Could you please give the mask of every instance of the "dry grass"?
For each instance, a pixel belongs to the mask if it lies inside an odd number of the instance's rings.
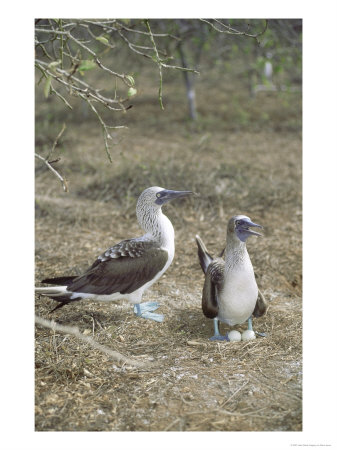
[[[302,429],[302,355],[301,176],[301,136],[294,123],[300,120],[299,100],[290,93],[285,106],[285,96],[273,98],[263,95],[254,102],[239,98],[239,105],[245,104],[251,120],[247,126],[230,117],[230,124],[223,122],[226,112],[221,110],[231,93],[223,91],[223,97],[209,91],[200,97],[201,122],[197,127],[183,120],[184,110],[177,108],[180,94],[168,85],[166,89],[169,100],[165,113],[159,113],[159,106],[153,102],[136,104],[129,117],[129,127],[116,150],[114,165],[109,165],[105,156],[99,129],[86,123],[68,128],[63,144],[66,150],[62,159],[71,192],[64,194],[57,181],[46,170],[37,170],[36,257],[36,278],[78,273],[89,265],[102,250],[124,238],[140,235],[134,212],[137,196],[146,186],[159,185],[169,188],[197,190],[201,197],[179,201],[164,208],[176,229],[176,257],[169,270],[143,298],[159,301],[166,320],[161,324],[137,318],[128,303],[106,304],[84,302],[66,306],[49,316],[53,301],[42,298],[36,298],[36,313],[64,325],[77,326],[81,332],[102,344],[131,358],[151,363],[146,369],[118,365],[106,356],[73,337],[36,327],[36,430],[173,431],[251,431],[296,431]],[[268,315],[255,321],[255,330],[267,332],[268,336],[250,342],[230,343],[209,342],[213,324],[203,316],[200,305],[203,276],[198,264],[194,236],[199,233],[211,252],[217,254],[224,244],[226,222],[234,213],[244,213],[265,227],[264,238],[250,240],[248,246],[260,288],[270,303]],[[269,117],[268,127],[261,128],[261,107]],[[49,141],[42,131],[37,134],[41,145],[47,147]]]

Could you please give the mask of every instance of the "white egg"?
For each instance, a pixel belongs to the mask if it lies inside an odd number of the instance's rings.
[[[242,339],[243,341],[252,340],[256,338],[256,336],[253,330],[245,330],[242,334]]]
[[[241,333],[235,330],[231,330],[231,331],[227,333],[228,338],[232,343],[233,341],[236,342],[241,341]]]

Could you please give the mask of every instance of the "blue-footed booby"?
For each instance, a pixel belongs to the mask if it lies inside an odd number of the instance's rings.
[[[170,220],[162,212],[162,206],[168,201],[194,194],[190,191],[182,191],[168,190],[155,186],[143,191],[137,202],[136,213],[139,224],[145,233],[142,237],[124,240],[110,248],[100,255],[92,265],[81,275],[45,279],[41,282],[56,285],[52,287],[36,287],[36,293],[47,296],[61,303],[53,311],[69,303],[83,299],[87,299],[103,301],[114,301],[120,299],[125,299],[134,304],[134,311],[139,317],[148,318],[160,322],[164,319],[162,315],[153,313],[158,307],[157,303],[150,302],[141,304],[143,293],[157,280],[161,277],[173,261],[175,251],[174,234],[174,229]]]
[[[262,226],[252,222],[249,217],[242,215],[236,215],[229,220],[227,228],[227,235],[226,246],[219,257],[212,258],[200,237],[196,234],[196,239],[200,264],[205,275],[202,297],[202,309],[205,316],[214,320],[214,335],[210,340],[229,340],[228,335],[222,336],[219,331],[218,320],[232,326],[243,323],[248,320],[248,331],[244,332],[246,340],[255,338],[255,334],[252,329],[252,315],[259,318],[267,311],[267,305],[263,296],[258,296],[259,292],[255,277],[253,267],[246,246],[246,241],[249,236],[254,235],[260,236],[261,234],[250,229],[250,227],[262,228]]]

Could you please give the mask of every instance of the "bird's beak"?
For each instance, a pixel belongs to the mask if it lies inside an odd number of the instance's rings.
[[[245,231],[252,235],[262,236],[262,234],[253,230],[249,229],[248,227],[254,227],[263,228],[262,226],[251,221],[245,220]],[[247,228],[246,227],[247,224]]]
[[[163,204],[174,199],[180,198],[192,195],[194,195],[196,194],[192,191],[183,191],[167,190],[164,190],[160,191],[160,203]]]

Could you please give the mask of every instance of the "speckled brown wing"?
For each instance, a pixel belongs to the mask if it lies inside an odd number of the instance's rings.
[[[267,302],[260,290],[258,292],[258,296],[255,308],[253,312],[253,316],[258,318],[262,316],[267,312],[268,306]]]
[[[101,295],[109,295],[115,293],[127,294],[133,292],[154,278],[164,267],[168,259],[168,255],[167,251],[160,248],[159,245],[151,241],[145,241],[134,239],[129,239],[121,242],[108,250],[98,257],[94,264],[83,274],[76,278],[68,285],[67,289],[72,292],[80,292]]]
[[[209,318],[215,318],[218,314],[218,301],[217,297],[218,285],[223,282],[224,278],[224,260],[221,258],[214,258],[212,262],[209,265],[206,272],[205,279],[202,296],[202,309],[205,316]]]

